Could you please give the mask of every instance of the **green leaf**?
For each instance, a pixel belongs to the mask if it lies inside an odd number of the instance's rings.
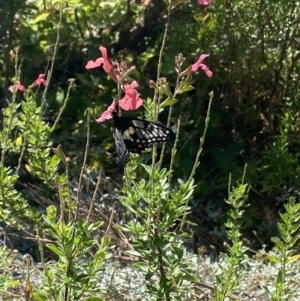
[[[160,104],[160,108],[164,108],[164,107],[173,105],[178,101],[172,96],[174,95],[170,95],[167,99]]]
[[[267,254],[269,255],[267,255],[270,261],[275,263],[279,263],[279,262],[278,258],[273,255]]]
[[[124,253],[138,257],[142,256],[141,255],[140,253],[134,250],[128,250]]]
[[[84,300],[89,301],[103,301],[104,299],[100,297],[92,296],[93,297],[88,297]]]
[[[47,217],[50,221],[54,221],[56,217],[57,213],[57,208],[54,206],[52,205],[48,207],[47,210]]]
[[[43,12],[45,13],[42,13],[35,18],[32,23],[32,24],[36,24],[41,21],[47,20],[47,19],[49,15],[49,13],[47,12]]]
[[[12,281],[5,282],[4,286],[6,289],[9,288],[20,285],[20,284],[19,280],[10,280]]]
[[[102,226],[104,222],[100,221],[93,223],[88,226],[87,231],[89,232],[97,230],[98,228]]]
[[[139,263],[134,263],[133,265],[134,267],[139,269],[147,273],[149,272],[149,265],[147,263],[141,262],[137,262]]]
[[[64,255],[63,252],[62,252],[53,244],[47,244],[46,246],[52,251],[59,256],[63,256]]]
[[[284,275],[282,270],[279,270],[277,277],[277,278],[276,282],[279,283],[283,283]]]
[[[44,301],[48,300],[48,297],[43,294],[39,293],[33,293],[34,300],[40,301]]]

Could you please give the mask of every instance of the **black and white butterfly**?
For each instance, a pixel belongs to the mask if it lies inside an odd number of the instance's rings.
[[[174,141],[176,137],[175,133],[167,127],[157,123],[148,121],[143,119],[124,117],[119,116],[116,112],[113,113],[114,129],[114,135],[116,147],[117,152],[119,160],[119,164],[123,167],[125,167],[129,160],[129,152],[141,154],[141,152],[155,143],[159,143],[168,142]]]

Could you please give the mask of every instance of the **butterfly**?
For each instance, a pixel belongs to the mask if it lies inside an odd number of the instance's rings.
[[[114,136],[116,147],[117,152],[119,160],[119,164],[123,167],[125,167],[129,160],[129,152],[141,154],[141,152],[155,143],[159,143],[168,142],[174,141],[176,137],[175,133],[167,127],[157,123],[142,119],[125,117],[121,117],[116,112],[113,113],[114,129]]]

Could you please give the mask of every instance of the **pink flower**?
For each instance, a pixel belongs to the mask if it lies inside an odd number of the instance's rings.
[[[17,81],[13,84],[15,85],[12,85],[8,88],[10,92],[14,93],[15,90],[19,90],[23,92],[27,91],[26,90],[26,88],[19,82],[21,81]]]
[[[118,82],[118,79],[110,62],[108,58],[107,50],[105,47],[101,46],[99,48],[102,54],[102,59],[101,57],[97,59],[94,61],[88,61],[85,67],[87,69],[95,68],[101,66],[103,63],[103,68],[106,73],[116,82]]]
[[[201,62],[205,59],[205,58],[209,56],[208,54],[201,54],[197,62],[192,65],[191,65],[185,70],[180,74],[180,76],[184,76],[195,72],[200,68],[205,72],[208,77],[212,77],[213,74],[211,70],[209,70],[207,66]]]
[[[38,78],[37,78],[31,86],[32,87],[38,86],[42,84],[42,85],[46,86],[47,84],[47,80],[44,79],[45,75],[43,74],[39,74]]]
[[[124,110],[135,110],[142,106],[143,104],[143,99],[139,98],[139,94],[136,89],[138,87],[138,83],[135,81],[134,81],[130,84],[128,84],[124,86],[125,96],[121,99],[119,101],[119,106]]]
[[[112,119],[113,117],[112,113],[114,112],[116,105],[116,103],[114,99],[112,103],[107,110],[102,113],[100,117],[95,120],[98,122],[104,122],[106,120]]]
[[[198,0],[198,3],[202,5],[206,5],[205,6],[210,4],[212,0]]]

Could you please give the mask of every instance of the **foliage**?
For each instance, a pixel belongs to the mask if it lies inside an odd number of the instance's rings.
[[[247,262],[245,255],[248,249],[243,244],[241,240],[242,237],[241,230],[243,226],[243,219],[244,209],[246,206],[246,202],[248,195],[248,188],[246,184],[241,184],[229,192],[229,196],[227,202],[232,207],[228,214],[228,220],[225,224],[228,230],[227,231],[228,239],[230,242],[227,246],[228,254],[221,254],[228,266],[224,267],[220,266],[222,272],[220,275],[216,275],[215,294],[215,300],[225,300],[233,292],[237,291],[241,288],[240,284],[243,277],[245,277],[246,273],[244,266]]]
[[[56,242],[47,244],[47,246],[51,251],[59,257],[59,261],[49,266],[43,261],[44,273],[43,286],[35,289],[33,295],[38,300],[48,300],[50,296],[54,299],[70,298],[68,300],[82,300],[84,295],[93,296],[97,300],[104,300],[96,295],[103,293],[97,285],[99,272],[104,272],[103,264],[110,256],[108,251],[109,243],[108,237],[103,237],[100,243],[92,235],[102,224],[102,222],[90,223],[87,221],[78,221],[71,218],[69,223],[65,223],[62,219],[57,221],[57,210],[52,206],[47,209],[47,214],[44,218],[47,229],[45,230]],[[93,253],[87,262],[85,258],[86,254],[90,254]],[[42,244],[40,244],[41,255],[44,253]],[[96,248],[95,252],[91,251]]]
[[[273,301],[285,300],[289,300],[296,294],[292,288],[292,280],[289,276],[288,269],[288,265],[299,259],[300,255],[298,254],[293,256],[293,249],[299,240],[299,238],[296,234],[299,230],[300,227],[298,222],[300,218],[300,204],[295,202],[294,198],[290,198],[289,203],[285,205],[286,213],[282,213],[280,216],[282,221],[278,223],[278,227],[281,235],[281,237],[273,237],[273,241],[275,245],[274,250],[275,254],[269,254],[269,258],[271,262],[278,266],[278,273],[276,281],[274,284],[274,288],[273,290],[269,287],[265,286],[264,288]]]
[[[1,260],[0,267],[1,271],[0,278],[0,294],[2,295],[8,290],[12,287],[15,287],[19,285],[19,281],[17,280],[12,280],[10,277],[9,273],[9,269],[12,263],[16,256],[17,255],[7,249],[7,247],[1,244],[0,247],[0,254],[1,258],[5,258],[7,260]]]
[[[271,146],[267,150],[262,152],[262,161],[264,165],[262,167],[262,177],[264,184],[262,191],[270,193],[275,190],[280,191],[282,190],[282,183],[289,182],[293,185],[298,185],[298,179],[297,175],[299,170],[299,166],[298,161],[299,153],[297,149],[291,151],[295,144],[293,135],[295,126],[292,121],[292,114],[288,109],[280,118],[280,133],[272,138]]]
[[[147,296],[154,300],[192,300],[193,290],[199,280],[194,263],[197,259],[185,250],[184,241],[191,238],[190,229],[196,224],[209,224],[202,230],[209,237],[213,231],[222,242],[225,225],[228,242],[223,249],[220,271],[213,286],[215,300],[224,300],[241,290],[240,281],[247,273],[243,266],[251,261],[245,255],[248,250],[244,245],[242,235],[259,228],[266,242],[271,234],[269,223],[276,223],[278,208],[287,212],[280,214],[282,221],[278,226],[281,236],[273,239],[274,251],[268,257],[279,271],[273,287],[265,286],[266,293],[274,300],[287,300],[293,298],[287,266],[300,257],[293,254],[297,239],[298,204],[292,199],[284,205],[298,185],[299,130],[297,124],[299,112],[299,51],[297,46],[299,21],[297,17],[299,2],[280,3],[268,1],[257,3],[215,1],[207,7],[199,6],[196,0],[189,3],[153,0],[143,11],[137,3],[125,1],[70,1],[64,6],[61,1],[40,1],[28,2],[17,0],[1,6],[1,43],[5,46],[0,54],[3,71],[0,78],[3,116],[0,134],[1,151],[0,168],[0,222],[7,227],[28,232],[37,240],[43,271],[41,285],[33,284],[28,267],[25,294],[38,300],[103,300],[111,294],[110,285],[104,288],[97,282],[107,271],[108,259],[114,255],[113,248],[117,242],[109,235],[115,231],[126,241],[124,252],[134,258],[134,270],[143,273]],[[178,133],[173,149],[165,144],[161,149],[156,147],[140,156],[133,155],[125,173],[121,199],[123,222],[114,219],[115,209],[107,216],[98,209],[95,196],[102,179],[99,175],[91,198],[85,196],[91,194],[84,182],[92,170],[103,170],[117,182],[121,180],[111,156],[107,156],[114,148],[109,123],[97,126],[94,120],[122,88],[102,72],[87,72],[84,68],[86,61],[98,57],[98,45],[105,45],[111,55],[124,65],[136,65],[136,71],[129,77],[138,81],[145,100],[145,117],[150,120],[162,120]],[[215,74],[211,80],[199,74],[181,75],[201,52],[211,53],[208,64]],[[229,171],[235,182],[244,181],[230,192],[226,206],[224,199]],[[17,284],[5,272],[0,280],[2,292]],[[34,81],[40,73],[47,75],[47,84],[36,86]],[[210,212],[203,222],[194,214],[203,209],[202,216]],[[29,197],[20,186],[29,191],[32,183],[34,194]],[[47,263],[46,252],[57,260],[53,263]],[[244,163],[249,161],[247,175],[242,174]],[[0,268],[7,270],[12,262],[7,260]],[[0,248],[0,255],[7,256],[6,248]],[[78,180],[75,191],[70,178]],[[12,93],[6,92],[13,82]],[[26,87],[26,91],[19,85],[20,81]],[[227,212],[228,220],[223,222]],[[108,188],[109,195],[114,189]]]

